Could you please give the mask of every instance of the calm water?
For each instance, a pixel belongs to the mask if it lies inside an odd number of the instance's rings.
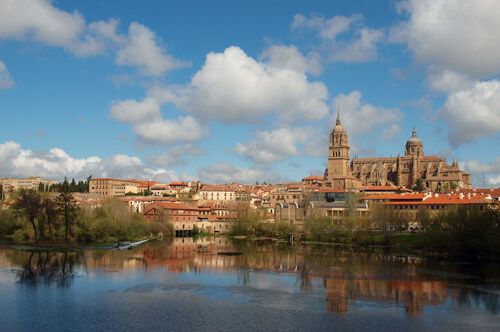
[[[196,241],[186,237],[170,243],[160,242],[147,243],[130,250],[87,250],[76,253],[33,253],[12,249],[0,249],[0,331],[30,331],[191,330],[287,331],[346,330],[500,330],[500,268],[498,264],[478,265],[431,261],[416,257],[348,251],[327,247],[308,247],[232,241],[222,238],[203,238]],[[228,252],[238,252],[242,255],[223,255]]]

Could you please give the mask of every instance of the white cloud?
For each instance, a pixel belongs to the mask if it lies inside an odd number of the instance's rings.
[[[464,143],[473,142],[483,137],[492,137],[500,133],[500,81],[496,80],[490,80],[492,81],[478,82],[471,89],[450,93],[445,103],[437,112],[437,116],[447,122],[450,130],[448,137],[453,147],[457,147]]]
[[[446,70],[440,69],[432,65],[427,68],[428,76],[427,80],[431,89],[438,92],[447,93],[455,91],[463,90],[471,88],[474,86],[475,81],[466,75],[450,70]]]
[[[263,59],[269,59],[268,66],[280,69],[289,69],[294,70],[300,73],[311,73],[317,75],[321,74],[323,69],[320,63],[319,54],[312,52],[307,57],[301,54],[297,47],[293,45],[289,46],[279,45],[273,45],[262,52],[261,57]]]
[[[221,162],[208,167],[198,168],[198,173],[203,181],[209,183],[228,183],[235,182],[245,184],[253,184],[257,181],[263,183],[264,181],[273,183],[278,181],[280,177],[277,173],[268,171],[251,168],[236,167],[226,162]]]
[[[390,141],[394,140],[396,136],[400,134],[402,131],[402,127],[396,124],[392,124],[390,128],[384,129],[382,133],[382,139],[385,141]]]
[[[485,184],[488,184],[496,186],[500,185],[500,157],[497,157],[496,159],[490,162],[482,162],[476,159],[465,162],[460,162],[460,167],[470,173],[472,177],[478,185],[482,186],[482,174],[489,175]]]
[[[309,82],[305,73],[294,70],[272,67],[247,56],[240,48],[233,46],[228,48],[222,53],[211,53],[207,55],[206,62],[200,71],[195,74],[190,85],[184,87],[176,86],[171,86],[166,89],[155,89],[150,92],[161,102],[173,102],[179,109],[193,113],[207,119],[218,119],[225,123],[250,122],[257,122],[274,111],[281,120],[294,121],[317,121],[328,115],[328,106],[324,103],[328,96],[328,90],[322,82]]]
[[[414,52],[416,60],[421,63],[436,63],[443,67],[459,72],[465,73],[479,77],[487,77],[500,71],[500,21],[497,16],[500,11],[500,2],[496,0],[480,0],[468,1],[446,0],[410,0],[400,2],[398,6],[399,10],[408,14],[409,20],[392,29],[392,39],[401,42],[407,42],[410,49]]]
[[[172,55],[166,53],[165,49],[158,45],[158,39],[155,33],[147,27],[136,22],[132,22],[129,27],[128,39],[125,46],[117,52],[116,64],[124,66],[130,65],[138,67],[141,74],[148,76],[163,76],[168,70],[178,69],[190,65],[185,61],[174,58]]]
[[[121,101],[115,101],[112,106],[110,112],[111,116],[115,119],[121,122],[128,123],[133,123],[149,121],[161,119],[160,106],[157,101],[153,98],[145,98],[143,101],[139,102],[133,99]]]
[[[117,30],[118,30],[119,21],[116,19],[109,19],[107,22],[103,21],[93,22],[88,25],[80,38],[69,47],[72,53],[79,57],[95,56],[104,53],[108,48],[125,43],[125,38],[123,34],[119,34]]]
[[[308,29],[316,31],[322,42],[321,46],[327,53],[326,57],[329,62],[363,62],[376,59],[378,55],[378,45],[383,39],[385,35],[382,31],[364,27],[363,22],[363,15],[355,14],[349,17],[341,16],[335,16],[329,19],[317,16],[311,16],[308,18],[300,14],[295,14],[291,30]]]
[[[141,143],[145,143],[169,145],[179,141],[186,142],[195,142],[200,140],[210,133],[208,129],[200,124],[193,116],[181,116],[176,120],[165,119],[152,122],[144,122],[136,124],[132,129]]]
[[[228,152],[241,154],[255,163],[259,163],[268,164],[282,161],[291,156],[296,156],[301,154],[297,146],[298,143],[305,143],[310,135],[311,128],[282,128],[271,131],[257,131],[255,134],[255,139],[251,139],[244,143],[237,143],[235,147]]]
[[[52,46],[61,47],[78,57],[96,56],[103,53],[109,49],[117,50],[115,63],[122,66],[134,66],[138,68],[140,74],[148,76],[163,76],[167,71],[184,67],[190,64],[186,61],[177,59],[167,53],[156,34],[147,27],[136,22],[132,22],[129,27],[128,35],[118,33],[119,20],[111,18],[107,21],[101,21],[93,22],[87,25],[83,16],[77,11],[70,13],[61,10],[53,6],[50,0],[0,0],[0,38],[11,38],[19,40],[30,40]]]
[[[0,89],[7,89],[12,87],[16,84],[15,83],[11,78],[6,66],[5,65],[3,61],[0,61]]]
[[[79,39],[81,34],[85,28],[85,22],[82,16],[76,11],[71,14],[60,10],[52,6],[51,2],[47,0],[0,0],[0,38],[13,38],[21,40],[28,39],[54,46],[59,46],[69,48]]]
[[[360,91],[354,91],[347,95],[341,94],[335,97],[333,103],[333,110],[340,110],[341,121],[349,136],[352,137],[364,136],[382,127],[390,124],[391,125],[402,120],[405,116],[398,109],[377,107],[367,103],[362,103],[361,100],[362,95]],[[333,123],[335,123],[337,115],[335,111],[330,121],[333,129]],[[393,129],[397,129],[395,126]]]
[[[153,154],[149,155],[147,159],[149,163],[153,165],[158,166],[166,167],[174,165],[183,165],[187,163],[184,156],[200,156],[206,154],[206,150],[203,149],[190,143],[186,143],[178,146],[171,147],[160,154]]]
[[[173,171],[153,167],[143,164],[139,158],[126,155],[115,155],[111,157],[103,159],[94,156],[84,159],[76,159],[68,155],[64,150],[57,148],[53,148],[48,151],[42,151],[24,150],[19,143],[10,141],[0,144],[0,175],[8,177],[24,178],[30,176],[42,176],[43,178],[61,181],[66,176],[69,178],[84,179],[91,175],[95,177],[129,178],[146,179],[150,179],[161,182],[166,183],[179,180],[179,176]]]

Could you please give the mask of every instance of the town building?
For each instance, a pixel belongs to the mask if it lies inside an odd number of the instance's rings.
[[[45,180],[40,177],[30,177],[26,178],[19,179],[11,178],[0,178],[0,184],[2,187],[3,193],[7,196],[10,192],[19,190],[20,189],[33,189],[38,190],[41,183],[44,187],[44,190],[49,189],[50,186],[58,184],[58,182],[53,180]]]
[[[328,163],[328,167],[325,172],[326,185],[335,189],[358,189],[364,186],[397,186],[407,188],[413,188],[420,179],[423,185],[432,191],[442,191],[448,188],[471,188],[470,175],[466,172],[460,170],[456,160],[450,166],[444,158],[436,156],[425,156],[422,141],[417,135],[414,128],[411,136],[406,143],[404,156],[372,158],[356,158],[350,159],[350,151],[347,134],[341,123],[339,114],[336,123],[330,135],[330,141]]]
[[[126,180],[110,178],[93,178],[89,180],[89,194],[96,194],[100,195],[104,197],[123,196],[127,193],[139,193],[139,186],[144,185],[141,181],[135,180]]]

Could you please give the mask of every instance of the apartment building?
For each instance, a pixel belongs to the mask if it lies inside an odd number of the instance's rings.
[[[38,190],[40,183],[42,183],[45,187],[49,187],[54,184],[58,184],[58,182],[53,180],[45,180],[40,177],[30,177],[21,179],[9,178],[0,178],[0,185],[2,185],[3,190],[5,194],[7,194],[12,191],[15,191],[21,189],[34,189]]]
[[[138,193],[138,188],[143,182],[136,180],[128,180],[109,178],[92,178],[89,182],[89,194],[97,194],[105,197],[122,196],[129,192]]]

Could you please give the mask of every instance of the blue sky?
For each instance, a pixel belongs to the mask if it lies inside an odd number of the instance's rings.
[[[489,186],[500,185],[500,39],[499,2],[492,0],[465,0],[255,1],[98,1],[0,0],[0,177],[23,177],[39,175],[49,179],[100,177],[152,179],[162,182],[197,179],[209,183],[238,182],[242,183],[296,181],[311,174],[322,175],[327,161],[328,137],[338,110],[349,137],[352,154],[360,157],[395,156],[402,152],[414,126],[424,143],[424,153],[459,160],[461,167],[472,174],[474,186]]]

